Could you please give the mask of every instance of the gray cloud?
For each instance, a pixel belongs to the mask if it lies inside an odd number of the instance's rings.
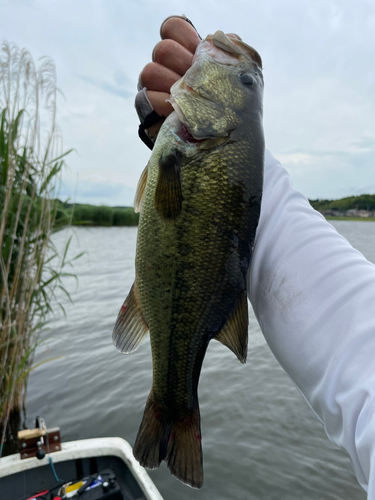
[[[120,70],[116,70],[114,76],[115,83],[119,86],[130,86],[131,84],[130,80],[124,72]]]
[[[97,204],[104,204],[112,206],[133,206],[133,204],[135,193],[135,189],[124,184],[114,183],[109,181],[99,182],[88,180],[79,180],[74,184],[70,181],[62,183],[60,194],[60,199],[74,198],[74,201],[78,203]],[[71,196],[73,192],[75,195]]]
[[[267,0],[263,2],[233,0],[230,9],[226,0],[202,3],[197,0],[182,0],[178,9],[191,18],[202,36],[220,29],[237,33],[258,50],[264,62],[265,91],[264,108],[266,143],[271,152],[283,162],[290,172],[294,185],[309,197],[333,198],[361,191],[374,192],[375,164],[375,75],[372,62],[375,43],[375,4],[373,0],[365,0],[355,3],[351,0],[312,2],[308,0]],[[30,9],[21,2],[0,2],[1,36],[28,48],[36,60],[47,53],[55,59],[59,84],[67,99],[60,102],[58,117],[64,136],[65,149],[76,148],[80,155],[69,158],[70,171],[65,172],[64,179],[74,191],[76,173],[87,180],[102,174],[109,184],[126,186],[135,189],[138,178],[150,155],[149,150],[137,138],[138,120],[133,105],[139,71],[151,60],[152,49],[159,39],[159,24],[177,9],[172,1],[156,2],[135,2],[92,0],[53,2],[38,0],[36,9]],[[103,187],[108,204],[112,204],[112,193]]]
[[[104,91],[120,97],[126,99],[133,96],[133,92],[128,91],[119,87],[124,85],[128,81],[125,74],[121,72],[115,73],[115,81],[117,85],[114,85],[104,81],[85,75],[74,75],[75,77],[100,89]],[[118,79],[116,81],[116,74]],[[120,78],[118,75],[120,73]]]
[[[364,136],[352,142],[352,145],[362,149],[370,149],[374,151],[375,153],[375,137],[365,136]]]

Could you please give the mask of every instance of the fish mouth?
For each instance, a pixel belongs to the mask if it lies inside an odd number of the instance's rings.
[[[185,118],[180,108],[176,102],[172,104],[177,115],[179,122],[179,126],[175,132],[179,139],[183,142],[187,144],[199,144],[204,142],[209,138],[198,138],[193,135],[189,129]]]
[[[197,97],[197,98],[204,99],[204,97],[200,96],[193,88],[188,85],[181,79],[174,84],[171,90],[171,95],[169,100],[168,100],[174,109],[181,125],[179,129],[176,134],[183,142],[188,143],[194,144],[201,143],[210,138],[208,137],[199,137],[195,136],[190,127],[188,121],[185,116],[181,108],[176,101],[174,95],[175,91],[187,91]]]
[[[260,55],[254,48],[242,41],[237,35],[227,36],[223,32],[219,30],[212,36],[212,44],[216,47],[226,52],[231,54],[235,54],[239,59],[239,60],[243,60],[244,57],[254,62],[262,69],[262,60]]]
[[[262,70],[262,60],[259,54],[255,49],[244,42],[235,35],[229,36],[225,35],[220,29],[212,35],[208,35],[198,46],[193,59],[193,65],[195,60],[205,53],[220,63],[235,66],[246,60],[249,60],[255,63]]]
[[[201,139],[197,139],[189,132],[188,128],[185,124],[181,122],[181,128],[179,136],[182,141],[186,143],[195,144],[201,143],[207,140],[207,138]]]

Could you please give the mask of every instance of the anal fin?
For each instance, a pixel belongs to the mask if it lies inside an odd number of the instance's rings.
[[[230,349],[237,357],[241,363],[245,363],[247,358],[248,334],[248,314],[247,295],[245,290],[240,295],[235,309],[221,330],[214,338]]]
[[[120,352],[127,354],[136,350],[148,332],[148,326],[145,320],[138,301],[136,285],[134,283],[119,312],[112,335],[112,339],[115,346]]]
[[[172,220],[177,218],[180,214],[182,206],[182,195],[181,172],[179,162],[179,155],[177,151],[174,153],[170,154],[166,157],[162,155],[159,161],[159,172],[157,184],[155,192],[155,207],[157,211],[162,218]]]

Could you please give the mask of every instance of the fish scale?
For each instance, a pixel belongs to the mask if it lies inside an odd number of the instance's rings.
[[[201,42],[191,68],[182,80],[172,88],[172,103],[176,111],[166,119],[160,131],[149,163],[141,177],[136,197],[136,206],[141,209],[138,232],[135,282],[118,316],[113,335],[115,345],[123,352],[131,352],[150,331],[153,368],[153,383],[134,448],[134,456],[146,467],[155,468],[165,459],[172,474],[193,487],[201,487],[203,482],[200,419],[197,389],[202,365],[208,344],[214,337],[230,348],[243,363],[246,359],[248,314],[246,292],[246,277],[250,262],[259,215],[263,180],[264,144],[262,124],[262,80],[259,65],[260,57],[252,48],[240,42],[234,48],[216,34]],[[239,80],[245,70],[249,76],[243,81],[257,83],[250,89]],[[221,48],[215,48],[215,36]],[[222,54],[225,45],[229,54]]]

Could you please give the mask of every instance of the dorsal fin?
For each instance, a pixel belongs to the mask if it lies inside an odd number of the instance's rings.
[[[116,348],[122,353],[127,354],[136,350],[148,332],[148,326],[145,320],[138,301],[136,285],[134,283],[119,312],[114,328],[112,336],[113,342]]]
[[[134,211],[137,213],[141,211],[141,207],[142,205],[145,188],[147,180],[148,172],[148,165],[146,165],[146,166],[142,172],[137,185],[137,188],[134,200]]]
[[[247,295],[245,290],[239,297],[235,310],[229,318],[222,329],[214,338],[230,349],[237,357],[241,363],[245,363],[247,357],[248,335],[248,314]]]
[[[182,204],[182,196],[181,173],[179,161],[180,154],[177,151],[166,156],[162,155],[159,161],[159,174],[155,194],[155,207],[160,216],[165,219],[175,220],[180,215]]]

